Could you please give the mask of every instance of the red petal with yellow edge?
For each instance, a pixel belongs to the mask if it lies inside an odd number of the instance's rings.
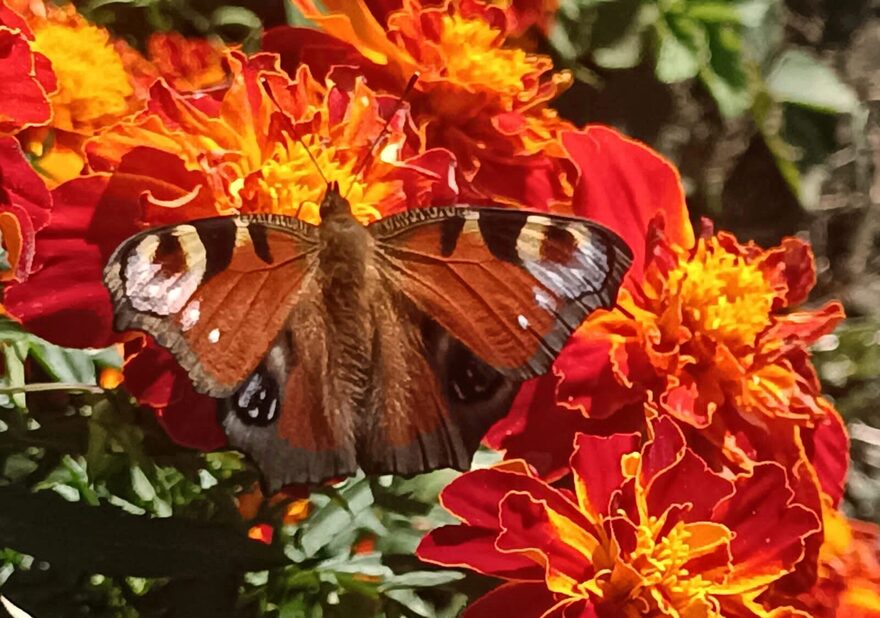
[[[783,239],[779,246],[766,251],[761,260],[761,269],[771,283],[783,283],[785,287],[783,299],[785,306],[796,306],[807,300],[809,293],[816,281],[815,259],[810,245],[801,239],[788,237]],[[719,233],[719,240],[729,235]]]
[[[47,94],[47,88],[54,88],[54,75],[46,72],[46,63],[44,57],[33,52],[28,41],[19,33],[0,25],[0,131],[5,133],[16,132],[26,127],[46,124],[51,119],[51,109]]]
[[[611,343],[607,340],[584,337],[581,331],[575,333],[556,360],[551,373],[539,379],[556,381],[556,398],[562,407],[581,414],[592,419],[606,419],[625,406],[641,402],[644,396],[643,389],[656,378],[643,352],[634,345]],[[633,383],[626,387],[618,378],[623,375]]]
[[[637,434],[618,434],[608,437],[603,437],[580,434],[575,439],[575,450],[571,458],[571,468],[574,475],[575,491],[582,509],[587,516],[594,515],[597,522],[600,515],[609,515],[609,498],[624,482],[620,459],[626,453],[638,451],[641,437]]]
[[[126,362],[124,370],[126,388],[141,404],[148,405],[156,409],[158,420],[173,441],[181,445],[201,450],[213,450],[227,445],[226,437],[217,420],[217,400],[195,392],[186,373],[166,350],[150,341],[144,348]]]
[[[567,131],[562,134],[562,143],[579,172],[573,200],[574,214],[598,221],[616,232],[627,242],[635,255],[629,275],[630,280],[640,281],[647,257],[645,253],[649,223],[659,211],[663,213],[666,224],[666,236],[672,242],[689,248],[694,242],[693,231],[689,222],[682,185],[678,173],[672,165],[646,146],[634,140],[626,138],[610,128],[599,126],[589,126],[580,131]]]
[[[725,585],[726,590],[745,589],[768,583],[793,570],[804,554],[804,539],[822,528],[817,513],[799,504],[792,503],[793,494],[784,468],[776,462],[764,462],[755,465],[751,475],[740,475],[735,480],[735,493],[717,505],[713,518],[736,532],[731,548],[734,564],[734,573]]]
[[[10,270],[0,275],[3,280],[16,279],[21,282],[28,277],[34,265],[35,245],[35,235],[49,223],[52,204],[52,196],[42,180],[26,160],[17,140],[9,137],[0,139],[0,222],[3,234],[2,238],[10,266]]]
[[[815,468],[823,493],[831,499],[832,505],[836,508],[843,496],[850,459],[849,437],[844,421],[835,409],[829,408],[826,417],[811,431],[807,430],[803,431],[808,436],[805,440],[809,460]]]
[[[571,518],[582,519],[577,507],[563,494],[537,478],[497,468],[487,468],[472,471],[457,478],[444,488],[440,495],[440,503],[448,510],[467,523],[476,526],[494,530],[497,526],[498,506],[506,494],[512,491],[528,492],[548,501],[553,508]]]
[[[131,187],[110,181],[107,176],[93,176],[75,179],[57,187],[52,193],[54,205],[50,224],[37,234],[36,270],[26,282],[13,284],[6,288],[4,303],[9,314],[17,318],[32,332],[54,343],[70,347],[104,347],[116,341],[118,336],[112,330],[113,315],[109,295],[101,280],[102,271],[109,255],[121,241],[139,230],[137,206],[131,207]]]
[[[688,506],[679,516],[680,521],[691,522],[711,520],[713,510],[719,501],[731,495],[734,490],[734,484],[710,470],[704,461],[687,448],[681,458],[669,467],[650,479],[646,487],[648,512],[658,517],[675,504]]]
[[[484,438],[485,443],[496,450],[504,450],[508,458],[522,458],[529,462],[543,478],[552,481],[569,474],[569,459],[573,450],[575,434],[611,435],[618,433],[640,432],[644,425],[644,412],[641,403],[627,406],[605,419],[586,418],[582,413],[562,407],[557,400],[557,379],[553,372],[539,378],[526,382],[520,390],[508,415],[493,426]],[[615,388],[603,381],[598,388]]]
[[[643,486],[647,486],[652,479],[683,458],[685,450],[685,439],[681,431],[673,421],[665,417],[661,417],[650,423],[651,439],[645,446],[643,450],[640,465],[640,473]]]
[[[543,582],[539,584],[523,583],[516,582],[502,585],[481,597],[468,606],[461,618],[497,618],[501,616],[507,616],[519,618],[547,618],[546,612],[556,605],[555,595],[548,590]]]
[[[421,540],[415,554],[423,561],[455,568],[460,567],[470,568],[480,573],[506,579],[544,581],[544,570],[536,562],[520,554],[497,551],[495,542],[498,535],[497,524],[492,530],[464,525],[443,526],[433,530]]]
[[[501,531],[495,543],[500,550],[521,553],[531,557],[546,568],[547,585],[553,591],[571,593],[578,584],[594,577],[596,570],[594,563],[599,561],[593,555],[598,551],[604,554],[599,539],[589,533],[590,527],[582,518],[572,519],[556,511],[543,500],[526,493],[511,492],[502,500],[498,514]]]
[[[262,41],[262,50],[279,54],[282,69],[291,75],[295,75],[299,65],[307,65],[316,78],[322,80],[334,71],[347,67],[356,67],[356,73],[365,77],[373,88],[394,92],[400,88],[398,80],[391,76],[384,67],[367,59],[351,44],[311,28],[297,28],[289,26],[278,26],[265,32]]]

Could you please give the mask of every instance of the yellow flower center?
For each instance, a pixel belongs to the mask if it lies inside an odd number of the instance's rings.
[[[294,217],[316,224],[320,221],[319,204],[326,191],[325,183],[302,144],[294,142],[286,144],[277,144],[273,156],[263,161],[258,174],[254,175],[257,191],[263,199],[256,200],[262,205],[262,210]],[[341,192],[349,200],[354,216],[365,224],[381,218],[380,203],[396,188],[394,182],[380,181],[365,182],[361,175],[355,177],[354,169],[358,162],[354,157],[347,157],[336,148],[320,144],[315,135],[308,135],[303,139],[315,157],[318,166],[329,182],[337,181]],[[230,193],[238,198],[246,190],[247,180],[243,176],[230,183]]]
[[[641,597],[652,607],[683,609],[687,607],[696,599],[706,596],[712,584],[704,579],[700,574],[691,574],[684,566],[693,555],[692,549],[688,543],[691,534],[680,521],[661,538],[657,538],[665,520],[650,516],[646,522],[639,526],[637,534],[637,547],[631,556],[630,563],[641,575]]]
[[[484,21],[476,19],[467,19],[457,14],[444,16],[440,45],[448,77],[452,80],[464,84],[473,84],[479,86],[478,90],[490,90],[514,97],[522,93],[524,76],[535,71],[536,60],[521,49],[504,49],[499,47],[498,42],[502,34],[499,30],[489,27]]]
[[[58,91],[50,97],[54,113],[53,125],[63,130],[78,131],[108,124],[127,112],[129,108],[128,97],[134,94],[122,61],[110,42],[110,36],[106,30],[86,23],[58,23],[47,21],[34,26],[34,48],[49,58],[58,81]]]
[[[694,258],[680,263],[678,268],[670,274],[666,292],[668,298],[680,298],[684,323],[691,331],[723,344],[734,351],[753,346],[757,337],[770,324],[770,312],[775,295],[773,290],[758,267],[727,251],[714,238],[707,241],[701,240]]]

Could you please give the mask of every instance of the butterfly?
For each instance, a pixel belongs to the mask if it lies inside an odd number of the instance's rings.
[[[216,217],[142,231],[124,241],[112,254],[103,276],[115,307],[115,328],[143,330],[173,354],[199,392],[221,399],[220,416],[231,445],[252,456],[271,490],[291,483],[313,483],[354,473],[359,466],[367,473],[410,475],[445,467],[467,469],[483,435],[508,410],[521,382],[546,372],[572,332],[594,309],[611,307],[633,256],[623,241],[611,231],[585,219],[511,209],[456,206],[413,209],[364,226],[357,221],[336,183],[329,183],[320,206],[320,225],[269,213]]]

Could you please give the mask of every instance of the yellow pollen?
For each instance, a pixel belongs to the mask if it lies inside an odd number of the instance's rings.
[[[630,564],[639,571],[642,580],[641,595],[644,601],[652,604],[650,589],[663,589],[662,596],[675,607],[680,608],[688,607],[692,599],[705,596],[711,586],[700,574],[692,575],[684,566],[691,556],[691,549],[688,543],[691,535],[680,522],[661,538],[657,538],[665,519],[660,522],[655,521],[639,526],[637,533],[637,546],[630,559]]]
[[[481,90],[489,90],[502,93],[510,97],[519,96],[523,89],[523,77],[535,70],[535,59],[520,49],[502,49],[498,44],[501,32],[488,26],[485,21],[477,19],[467,19],[459,15],[444,15],[440,44],[446,64],[447,75],[450,79],[465,84],[474,84]]]
[[[134,94],[122,61],[112,45],[107,30],[83,22],[78,24],[46,22],[36,25],[34,29],[34,48],[49,58],[58,80],[58,91],[50,97],[54,112],[53,125],[60,129],[72,131],[85,130],[110,124],[129,110],[128,98]]]
[[[680,297],[685,325],[692,331],[724,345],[734,351],[741,351],[745,348],[754,346],[757,337],[770,324],[770,313],[775,296],[773,290],[758,267],[727,251],[714,238],[707,241],[701,240],[694,259],[680,262],[678,268],[670,274],[666,292],[668,298]]]
[[[312,223],[319,223],[319,204],[326,191],[326,185],[302,145],[298,143],[288,143],[286,147],[279,143],[273,156],[262,163],[256,184],[262,198],[259,203],[264,205],[263,209],[276,214],[295,216]],[[313,134],[304,138],[314,156],[321,171],[330,182],[338,181],[341,191],[350,202],[354,216],[363,223],[369,223],[381,217],[380,203],[394,188],[390,182],[365,182],[361,176],[355,177],[353,171],[358,162],[354,157],[345,157],[337,148],[320,145]],[[230,182],[229,191],[233,196],[239,197],[247,184],[243,177]]]

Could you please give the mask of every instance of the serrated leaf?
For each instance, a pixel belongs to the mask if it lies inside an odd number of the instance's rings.
[[[62,348],[48,343],[38,338],[33,338],[29,343],[29,355],[41,365],[54,380],[61,382],[75,384],[96,384],[96,373],[93,358],[88,352]]]
[[[859,107],[859,100],[857,94],[843,82],[835,71],[804,51],[796,50],[788,50],[778,59],[766,80],[768,90],[777,101],[804,106],[827,113],[852,113]]]
[[[25,383],[24,361],[25,355],[20,353],[17,342],[7,342],[3,344],[3,355],[5,363],[5,370],[4,381],[6,386],[16,389],[24,387]],[[26,395],[23,391],[11,392],[10,397],[14,405],[21,409],[26,409],[27,405]]]

